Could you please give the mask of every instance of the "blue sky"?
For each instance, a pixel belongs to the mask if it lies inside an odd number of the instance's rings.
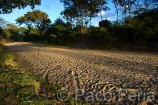
[[[42,11],[47,13],[52,22],[59,17],[60,17],[60,13],[63,9],[64,10],[63,4],[59,2],[61,1],[59,0],[41,0],[41,4],[40,6],[36,6],[34,10],[37,9],[41,10]],[[21,16],[22,16],[29,11],[33,11],[32,10],[29,6],[23,9],[14,9],[12,13],[8,14],[0,14],[0,17],[11,23],[15,23],[15,19],[16,19]],[[106,11],[103,15],[103,19],[108,19],[112,21],[115,20],[116,16],[115,18],[115,12],[113,4],[110,3],[108,6],[112,9],[110,11]],[[92,24],[96,26],[100,20],[100,16],[97,17],[92,20]]]

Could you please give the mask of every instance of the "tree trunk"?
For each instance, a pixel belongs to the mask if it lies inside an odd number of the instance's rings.
[[[101,11],[100,11],[101,23],[101,27],[103,27],[103,24],[102,19],[103,21],[102,16]]]

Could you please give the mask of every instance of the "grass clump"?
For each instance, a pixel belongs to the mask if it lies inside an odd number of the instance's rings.
[[[2,43],[0,43],[0,105],[7,105],[11,103],[12,104],[29,105],[27,104],[38,105],[46,105],[52,103],[46,99],[48,98],[46,97],[42,97],[38,94],[40,90],[40,84],[37,80],[36,82],[35,76],[31,75],[30,74],[30,73],[23,69],[18,67],[18,65],[15,61],[14,54],[11,52],[7,51],[4,47]]]

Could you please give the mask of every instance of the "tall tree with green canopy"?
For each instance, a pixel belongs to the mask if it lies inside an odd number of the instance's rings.
[[[89,23],[89,19],[91,22],[91,18],[97,16],[98,13],[102,11],[104,11],[108,9],[106,5],[104,5],[108,3],[107,2],[106,0],[59,0],[64,4],[65,10],[60,14],[65,15],[63,16],[67,19],[70,19],[72,23],[73,18],[74,20],[77,24],[75,25],[84,26],[88,23]],[[102,15],[101,18],[102,20]]]
[[[100,12],[109,10],[109,8],[105,5],[107,4],[107,0],[95,0],[96,8],[98,13],[99,12],[100,13],[101,21],[103,20],[102,17],[102,13]]]
[[[67,18],[65,19],[69,21],[67,22],[76,23],[75,25],[79,28],[77,28],[80,33],[81,34],[85,33],[87,29],[89,22],[91,26],[91,21],[93,17],[97,16],[97,15],[99,12],[107,10],[107,8],[105,4],[107,3],[106,0],[60,0],[64,5],[65,9],[63,10],[61,14],[62,14],[64,18]],[[101,18],[102,20],[102,15]]]
[[[35,10],[31,12],[26,12],[28,13],[24,14],[24,16],[19,17],[15,20],[17,24],[21,25],[24,24],[28,27],[28,29],[32,28],[33,27],[37,29],[39,33],[39,35],[43,35],[45,31],[49,26],[51,22],[51,21],[46,13],[39,10]]]
[[[121,16],[122,20],[121,18],[122,22],[125,18],[132,17],[136,16],[144,12],[148,12],[149,10],[156,9],[158,5],[158,1],[156,0],[112,0],[113,3],[115,7],[116,11],[116,20],[118,23],[119,17],[120,14],[122,17]]]
[[[8,22],[4,20],[4,19],[0,17],[0,28],[3,28]]]
[[[18,39],[17,35],[18,37],[18,27],[15,25],[11,23],[7,24],[6,23],[5,27],[3,27],[2,33],[2,37],[3,39],[7,39],[7,40],[11,38],[15,38],[15,35]]]
[[[119,6],[119,0],[112,0],[113,3],[116,10],[115,9],[116,15],[116,21],[118,24],[119,18],[119,13],[120,9]]]
[[[5,27],[8,22],[6,21],[4,21],[6,20],[0,17],[0,40],[4,38],[3,32]]]
[[[13,9],[17,8],[22,9],[26,7],[27,6],[31,6],[32,10],[35,6],[36,5],[40,5],[41,4],[41,0],[0,0],[0,14],[6,14],[11,13]]]

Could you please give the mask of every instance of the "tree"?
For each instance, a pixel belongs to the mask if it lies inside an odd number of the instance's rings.
[[[118,24],[119,17],[119,13],[120,9],[119,6],[119,2],[120,1],[116,0],[111,1],[113,2],[116,10],[115,13],[116,11],[116,21]]]
[[[65,10],[61,12],[63,13],[60,14],[64,15],[64,18],[68,19],[66,20],[71,20],[68,22],[72,22],[73,19],[76,23],[76,25],[81,26],[88,26],[86,25],[90,22],[89,21],[91,22],[91,19],[96,16],[97,16],[97,15],[99,12],[107,10],[107,6],[105,4],[107,3],[106,0],[59,0],[63,3],[64,3]],[[102,21],[102,17],[101,15],[101,19]]]
[[[17,30],[17,26],[11,23],[8,24],[7,23],[5,27],[9,29],[16,30]]]
[[[2,18],[0,18],[0,28],[6,27],[4,26],[9,22],[6,21]]]
[[[27,30],[28,29],[24,27],[20,27],[19,29],[18,27],[18,34],[21,41],[23,40],[26,34]]]
[[[0,14],[4,14],[11,13],[13,9],[17,8],[22,9],[20,8],[25,8],[27,6],[31,6],[32,10],[35,6],[36,5],[40,5],[41,1],[42,0],[0,0]]]
[[[30,27],[27,31],[26,29],[25,35],[23,39],[26,41],[33,41],[31,42],[37,41],[35,42],[39,41],[43,41],[44,39],[43,38],[44,34],[43,36],[39,36],[39,33],[37,29],[33,27]]]
[[[61,16],[62,14],[63,16],[67,21],[71,23],[75,23],[76,28],[81,35],[85,33],[87,30],[87,28],[89,25],[88,26],[89,22],[91,27],[91,21],[93,17],[97,16],[97,15],[99,12],[107,10],[107,6],[105,4],[107,3],[106,0],[60,0],[63,4],[64,2],[64,7],[65,7],[64,11],[61,12]],[[102,19],[102,13],[101,15],[101,21]]]
[[[72,23],[73,18],[76,23],[76,25],[84,26],[83,25],[84,18],[83,14],[84,16],[84,11],[86,6],[85,5],[87,4],[85,0],[84,1],[82,0],[75,0],[77,1],[73,0],[61,0],[62,3],[63,1],[65,8],[64,12],[63,10],[61,14],[65,16],[64,17],[68,20],[69,18]],[[85,4],[82,3],[83,1],[84,3]]]
[[[104,4],[107,4],[107,1],[105,0],[95,0],[95,2],[97,5],[96,6],[97,12],[99,12],[100,13],[101,21],[103,20],[102,17],[102,13],[100,12],[109,10],[109,8]]]
[[[19,28],[15,25],[11,23],[7,24],[6,25],[6,26],[4,30],[5,30],[5,32],[7,32],[8,36],[7,34],[7,38],[10,39],[8,38],[15,40],[19,40],[20,36],[19,38],[18,29]],[[10,33],[10,36],[8,37],[9,34],[8,34],[9,33]],[[8,31],[9,31],[8,33],[7,30]]]
[[[111,26],[111,24],[109,20],[106,19],[99,22],[99,27],[103,27],[109,29]]]
[[[0,40],[4,38],[4,34],[3,31],[4,33],[4,28],[8,22],[6,21],[2,18],[0,18]]]
[[[51,22],[51,20],[49,19],[47,14],[46,13],[39,10],[35,10],[31,12],[26,12],[28,13],[24,14],[24,16],[18,17],[19,18],[15,20],[17,24],[21,25],[24,24],[29,28],[27,29],[36,28],[38,30],[39,34],[40,35],[44,35],[45,30],[48,28]]]
[[[64,26],[65,24],[66,23],[62,20],[64,19],[58,18],[54,21],[54,25],[59,25]]]
[[[132,9],[135,10],[132,8],[136,8],[137,2],[137,0],[112,0],[112,1],[114,4],[116,11],[115,10],[116,14],[116,21],[118,24],[119,18],[120,15],[121,17],[122,25],[124,20],[126,17],[132,17]]]
[[[27,30],[28,29],[24,27],[20,27],[19,29],[18,27],[18,34],[22,36],[24,36]]]
[[[4,26],[1,30],[1,39],[7,39],[7,40],[11,38],[14,39],[14,35],[15,36],[18,36],[18,27],[16,25],[9,23],[10,24],[6,24],[5,27]],[[19,37],[15,37],[17,38]]]

